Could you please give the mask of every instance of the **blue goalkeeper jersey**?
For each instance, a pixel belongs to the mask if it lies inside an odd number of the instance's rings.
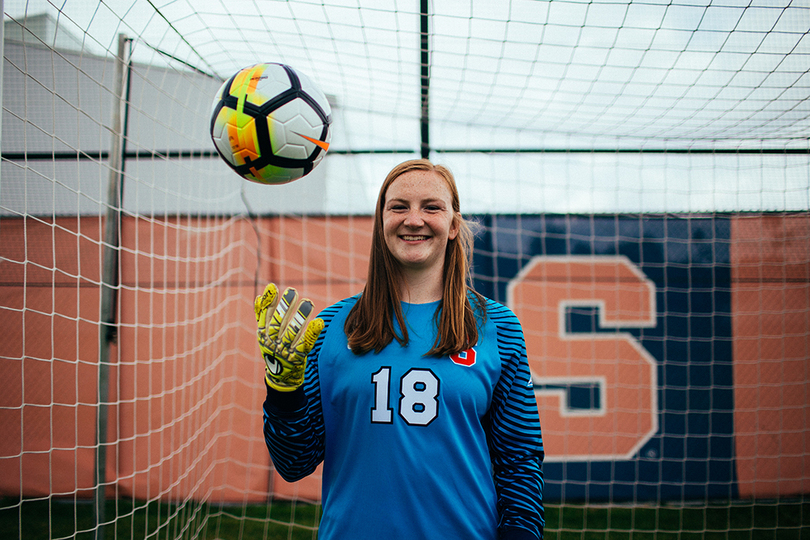
[[[323,461],[321,540],[369,540],[541,538],[544,524],[542,499],[543,479],[541,468],[544,447],[520,323],[506,306],[487,300],[485,321],[474,348],[452,357],[424,357],[434,344],[437,332],[436,313],[440,303],[401,304],[410,340],[404,348],[395,340],[379,353],[356,355],[349,350],[343,324],[357,297],[348,298],[328,308],[320,314],[326,325],[309,357],[304,386],[291,393],[269,391],[264,407],[264,437],[276,468],[287,481],[294,481],[309,475]]]

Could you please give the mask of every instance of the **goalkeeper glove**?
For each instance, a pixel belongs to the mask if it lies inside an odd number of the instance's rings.
[[[287,288],[283,295],[279,295],[278,290],[274,284],[270,282],[265,289],[264,293],[256,298],[254,306],[258,329],[257,334],[258,343],[266,365],[265,374],[266,383],[273,389],[284,392],[293,391],[303,383],[307,357],[324,326],[323,319],[315,318],[307,325],[307,320],[314,308],[313,303],[308,299],[298,300],[298,292],[293,288]]]

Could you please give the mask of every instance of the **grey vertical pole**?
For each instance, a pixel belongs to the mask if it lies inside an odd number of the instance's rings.
[[[118,283],[118,261],[120,244],[119,240],[123,166],[124,157],[122,153],[124,134],[124,109],[126,105],[124,97],[127,58],[126,47],[129,40],[124,34],[119,34],[117,55],[115,59],[113,109],[111,132],[111,143],[108,162],[109,176],[107,205],[104,228],[99,336],[98,393],[98,404],[96,434],[96,454],[94,512],[95,520],[95,540],[103,540],[105,523],[107,427],[108,417],[110,348],[116,337],[115,296]]]
[[[421,90],[421,110],[420,114],[421,134],[420,149],[422,158],[428,159],[430,155],[429,125],[430,127],[429,112],[429,92],[430,76],[429,69],[430,65],[429,34],[428,0],[421,0],[420,9],[420,36]]]
[[[4,57],[4,23],[0,27],[0,59],[3,63],[0,66],[0,150],[2,147],[2,107],[3,85]],[[0,0],[0,14],[4,14],[4,0]],[[1,177],[0,178],[0,182],[2,182]]]

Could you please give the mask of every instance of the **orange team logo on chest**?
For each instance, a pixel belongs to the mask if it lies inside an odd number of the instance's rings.
[[[476,360],[476,352],[474,348],[471,348],[456,354],[450,355],[451,360],[456,364],[469,367],[475,364]]]

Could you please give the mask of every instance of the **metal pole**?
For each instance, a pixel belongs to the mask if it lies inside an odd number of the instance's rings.
[[[3,70],[4,69],[0,68],[0,140],[1,142],[2,136],[2,106]],[[4,59],[4,23],[0,27],[0,59]],[[4,13],[4,0],[0,0],[0,13]],[[0,141],[0,150],[2,147],[2,145]]]
[[[422,158],[428,159],[430,155],[430,136],[429,127],[430,123],[429,114],[429,91],[430,77],[429,66],[430,62],[429,37],[429,33],[428,0],[421,0],[420,13],[420,41],[421,63],[421,111],[420,115],[421,131],[421,140],[420,149]]]
[[[122,151],[124,147],[124,123],[126,103],[124,93],[126,73],[125,68],[127,61],[126,46],[129,40],[124,34],[119,34],[115,70],[112,125],[111,130],[111,145],[108,164],[109,168],[108,199],[104,226],[99,337],[98,398],[96,436],[96,453],[94,511],[96,540],[104,540],[106,489],[106,455],[108,439],[107,434],[109,387],[110,347],[116,338],[116,290],[118,286],[118,262],[120,243],[119,235],[124,159]]]

